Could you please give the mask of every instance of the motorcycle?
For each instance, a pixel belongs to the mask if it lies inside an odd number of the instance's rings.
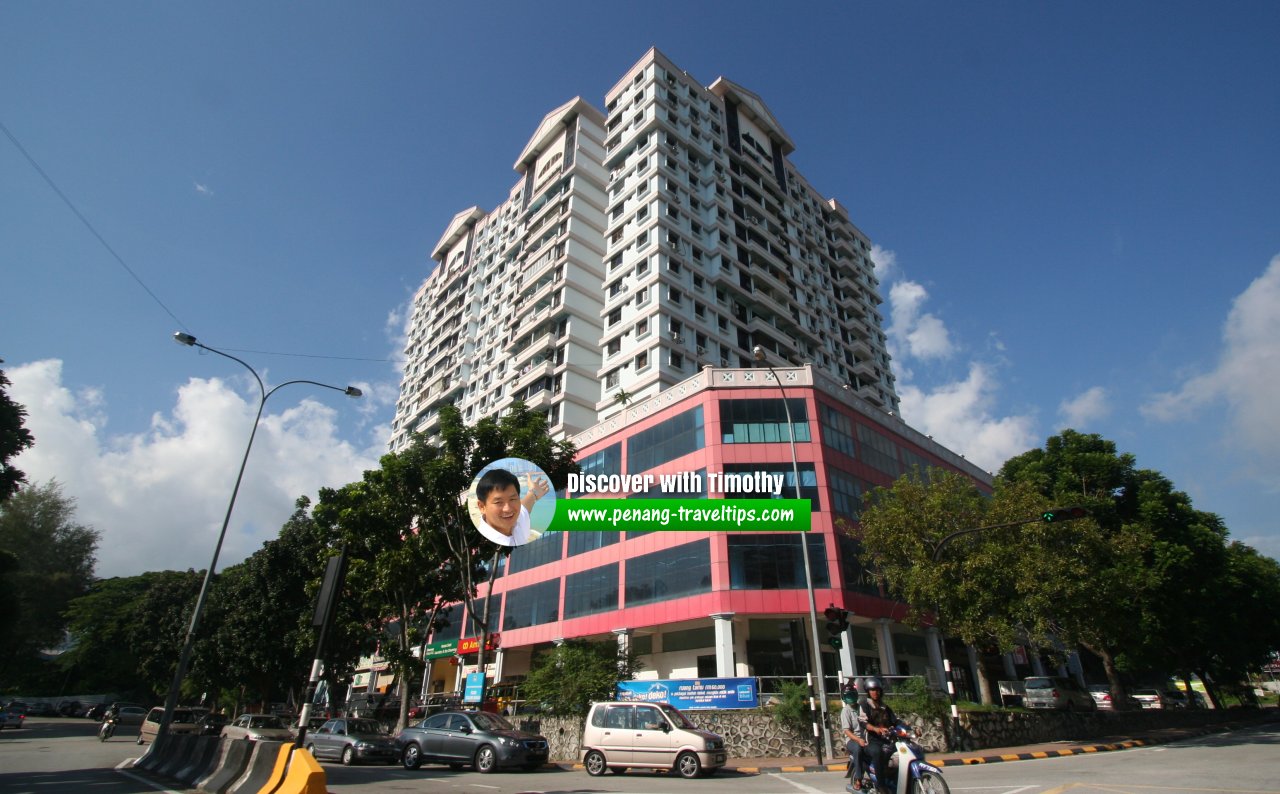
[[[949,788],[942,776],[941,769],[926,761],[924,751],[905,724],[899,723],[894,726],[888,739],[893,742],[893,752],[889,754],[885,770],[879,770],[877,760],[872,760],[865,764],[864,772],[870,784],[863,789],[883,794],[950,794]],[[851,774],[852,764],[850,759],[847,774]]]
[[[98,737],[100,741],[105,742],[113,736],[117,724],[117,720],[108,716],[103,722],[98,733]]]

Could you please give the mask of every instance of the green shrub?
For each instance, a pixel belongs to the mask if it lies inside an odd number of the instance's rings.
[[[809,734],[812,721],[807,685],[790,682],[781,682],[779,700],[772,705],[773,718],[776,723],[801,735]]]

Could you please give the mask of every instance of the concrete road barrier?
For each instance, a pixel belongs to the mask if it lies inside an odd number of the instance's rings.
[[[195,788],[210,794],[224,794],[241,777],[248,765],[253,748],[253,743],[246,739],[224,739],[212,770],[195,781]]]
[[[196,745],[197,736],[186,734],[169,736],[170,741],[164,749],[164,755],[155,771],[159,775],[170,778],[175,777],[177,771],[188,763],[192,751]]]
[[[284,778],[279,787],[274,790],[273,794],[327,794],[327,780],[324,770],[308,750],[299,748],[293,752]]]
[[[212,770],[218,758],[221,741],[221,736],[197,736],[194,748],[186,765],[182,767],[173,775],[174,779],[182,783],[186,787],[192,787],[197,780]]]
[[[290,754],[294,748],[293,744],[277,741],[258,741],[253,748],[248,765],[239,779],[227,790],[226,794],[258,794],[262,791],[271,791],[274,783],[283,778]]]
[[[146,752],[134,763],[134,767],[150,772],[155,772],[166,759],[167,748],[173,737],[167,735],[163,737],[157,737],[156,741],[151,742]]]

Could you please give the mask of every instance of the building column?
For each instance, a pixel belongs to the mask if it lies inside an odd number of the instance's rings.
[[[893,621],[888,618],[880,618],[876,620],[880,662],[882,674],[888,676],[895,676],[899,674],[896,662],[896,656],[891,628]]]
[[[1071,652],[1067,659],[1067,668],[1069,672],[1082,687],[1087,687],[1081,659],[1077,652]]]
[[[971,693],[975,700],[981,700],[982,684],[981,672],[978,653],[975,647],[971,645],[966,645],[966,653],[967,659],[971,672],[971,678],[975,691]]]
[[[501,682],[503,675],[503,668],[505,656],[505,648],[499,647],[494,654],[493,667],[493,679],[494,683]]]
[[[465,679],[465,666],[462,657],[458,657],[458,663],[456,667],[454,692],[460,694],[463,692]]]
[[[733,618],[735,613],[717,613],[710,616],[714,620],[717,673],[717,677],[728,678],[735,676],[734,653]]]
[[[944,663],[945,651],[942,645],[944,640],[941,631],[936,627],[928,627],[926,631],[926,644],[931,667],[936,673],[935,686],[945,692],[947,679]]]
[[[1017,679],[1017,672],[1013,654],[1010,652],[1002,655],[1003,666],[1007,680],[1013,681]]]
[[[1047,675],[1038,648],[1034,648],[1028,647],[1028,655],[1032,670],[1034,676],[1043,676]]]

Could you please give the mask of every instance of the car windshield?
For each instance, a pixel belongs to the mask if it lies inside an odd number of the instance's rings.
[[[174,723],[194,723],[196,718],[193,712],[188,710],[174,710],[171,722]]]
[[[676,708],[668,704],[657,704],[658,706],[673,724],[682,729],[696,729],[696,726],[690,721]]]
[[[472,720],[479,729],[487,731],[504,730],[514,730],[513,726],[500,716],[484,712],[480,712],[470,715]]]
[[[250,725],[251,728],[265,729],[283,729],[284,725],[278,717],[274,716],[260,716],[251,718]]]
[[[1139,689],[1134,691],[1134,696],[1151,696],[1153,697],[1158,696],[1158,692],[1153,689]]]
[[[1028,678],[1025,683],[1025,689],[1048,689],[1053,688],[1053,682],[1048,678]]]
[[[348,723],[348,732],[352,734],[382,734],[383,730],[381,724],[373,720],[350,720]]]

